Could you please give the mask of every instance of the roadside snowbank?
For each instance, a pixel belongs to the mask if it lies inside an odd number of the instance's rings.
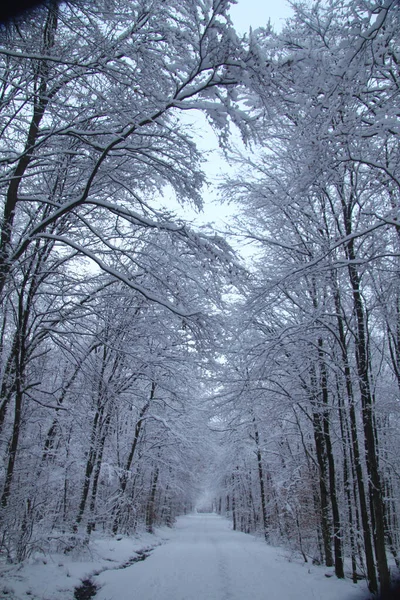
[[[72,600],[74,596],[74,589],[81,584],[83,580],[90,579],[93,575],[106,570],[119,569],[133,557],[138,556],[143,551],[161,544],[168,538],[171,530],[164,528],[159,530],[154,534],[143,533],[134,537],[119,536],[111,538],[93,536],[87,548],[79,555],[75,552],[68,554],[55,554],[48,556],[37,554],[20,565],[0,564],[0,598],[12,600]]]

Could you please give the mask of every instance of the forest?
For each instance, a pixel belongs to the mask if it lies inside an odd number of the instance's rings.
[[[72,0],[43,6],[0,27],[0,189],[2,198],[0,248],[0,558],[18,564],[36,553],[71,552],[86,546],[93,535],[128,535],[163,524],[172,526],[176,516],[192,511],[205,487],[213,510],[232,519],[233,529],[262,536],[268,543],[289,548],[307,562],[332,566],[337,578],[367,579],[370,591],[387,590],[400,560],[400,4],[395,0],[294,0],[292,16],[279,33],[266,23],[242,36],[236,32],[229,15],[230,0]],[[187,221],[172,205],[191,206],[200,212],[207,193],[207,162],[192,120],[208,124],[229,167],[217,193],[237,215],[225,235]],[[240,246],[252,249],[241,258]]]

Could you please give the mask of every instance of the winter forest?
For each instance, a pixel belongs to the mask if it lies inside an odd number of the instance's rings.
[[[71,552],[86,546],[94,535],[130,535],[162,525],[173,525],[176,516],[193,511],[203,497],[207,509],[229,517],[235,530],[261,535],[269,543],[289,548],[307,562],[333,566],[337,578],[366,579],[370,590],[388,589],[390,578],[400,564],[400,8],[397,0],[331,0],[293,3],[294,13],[278,34],[268,23],[239,36],[230,20],[230,0],[74,0],[42,7],[0,28],[0,186],[2,197],[0,252],[0,452],[0,555],[16,564],[36,553]],[[176,206],[201,207],[207,191],[206,158],[199,141],[199,123],[215,137],[228,168],[217,192],[237,215],[225,235],[187,221]]]

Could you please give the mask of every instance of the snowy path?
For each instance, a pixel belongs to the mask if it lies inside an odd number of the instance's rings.
[[[324,578],[324,569],[312,568],[296,563],[290,563],[280,555],[279,550],[267,546],[260,540],[248,535],[232,531],[229,522],[214,514],[199,514],[180,518],[167,543],[155,549],[149,558],[124,570],[103,572],[96,580],[102,587],[94,600],[307,600],[350,600],[360,597],[360,589],[347,581]]]

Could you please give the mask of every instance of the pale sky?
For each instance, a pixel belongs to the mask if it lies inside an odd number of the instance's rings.
[[[212,229],[223,232],[237,210],[234,206],[225,205],[221,206],[216,199],[218,195],[214,186],[218,183],[218,178],[228,171],[227,165],[217,150],[217,144],[215,136],[207,125],[205,119],[195,116],[193,123],[202,139],[198,139],[199,146],[204,152],[212,150],[212,154],[205,169],[208,177],[214,185],[208,189],[204,189],[204,211],[200,214],[189,207],[179,207],[173,200],[169,203],[171,208],[177,210],[180,215],[199,226],[209,223],[213,223]],[[291,16],[292,11],[286,0],[237,0],[237,4],[231,6],[230,13],[234,26],[240,35],[246,33],[250,26],[254,29],[267,24],[270,18],[274,29],[278,31],[282,28],[285,19]]]
[[[231,6],[230,13],[235,27],[240,33],[244,33],[248,31],[249,27],[256,28],[265,25],[270,18],[275,30],[280,30],[285,19],[291,16],[292,12],[291,8],[286,0],[237,0],[237,4]]]

